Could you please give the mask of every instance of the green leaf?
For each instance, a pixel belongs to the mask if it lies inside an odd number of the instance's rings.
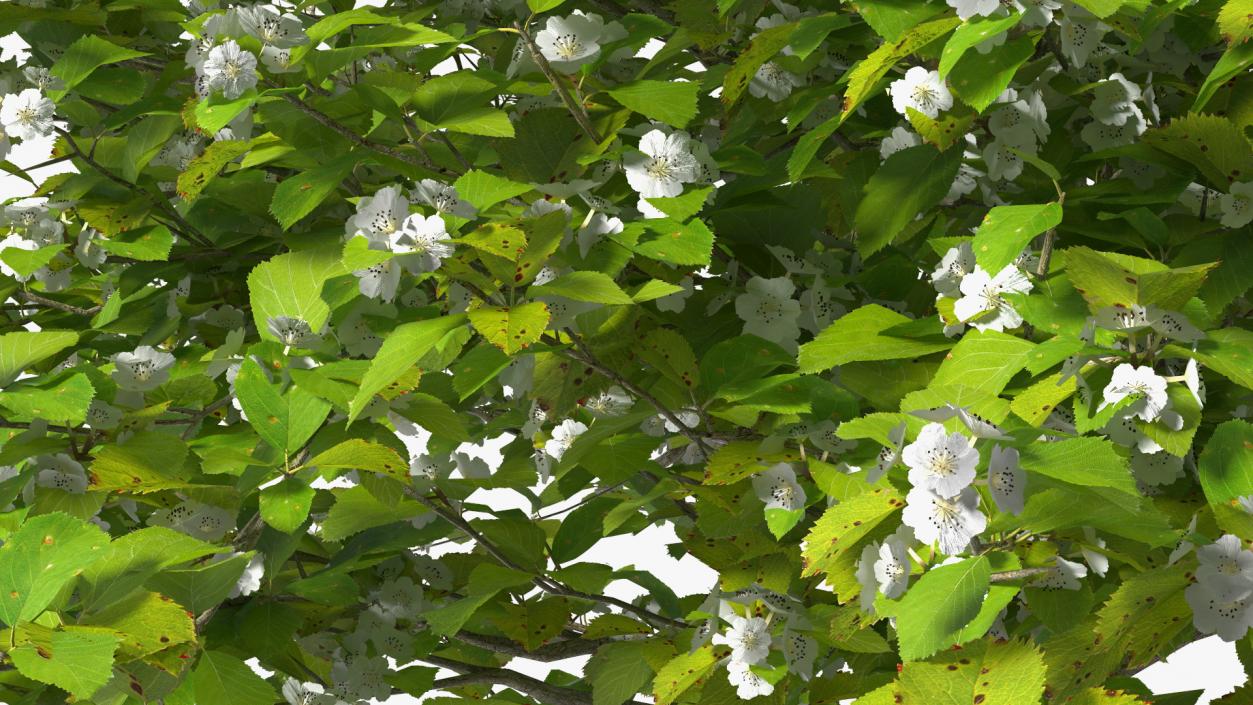
[[[654,673],[644,655],[649,646],[640,642],[618,642],[606,644],[598,649],[587,665],[588,677],[592,687],[592,705],[620,705],[633,699],[634,695],[645,688]]]
[[[1224,505],[1233,503],[1243,497],[1253,495],[1253,453],[1249,452],[1253,444],[1253,424],[1242,420],[1232,419],[1218,425],[1200,454],[1197,462],[1199,478],[1206,497],[1211,505]]]
[[[233,99],[227,99],[220,93],[214,93],[207,98],[198,102],[195,106],[193,112],[196,122],[202,130],[211,135],[217,133],[225,127],[234,119],[246,110],[250,109],[257,100],[258,96],[256,89],[249,89],[238,97]]]
[[[57,255],[65,251],[65,246],[61,244],[52,244],[33,250],[17,247],[7,247],[0,251],[0,259],[21,277],[28,278],[41,269],[48,266],[55,259]]]
[[[857,231],[857,247],[862,256],[866,257],[889,245],[922,211],[935,205],[948,194],[961,163],[961,149],[955,148],[940,152],[930,145],[917,145],[897,152],[888,157],[866,184],[864,195],[857,207],[853,224]]]
[[[556,597],[537,600],[528,600],[520,604],[508,604],[503,607],[505,615],[494,620],[504,634],[520,644],[526,651],[533,651],[559,635],[565,627],[570,607],[564,598]]]
[[[684,128],[697,114],[697,101],[701,86],[699,82],[687,81],[638,80],[633,82],[620,85],[606,91],[619,103],[651,120],[659,121],[680,129]]]
[[[563,275],[545,284],[531,287],[528,293],[532,296],[556,295],[577,301],[615,305],[628,305],[635,302],[609,275],[596,271],[574,271]]]
[[[948,77],[952,92],[965,103],[981,113],[994,103],[1005,90],[1017,72],[1034,54],[1039,33],[1014,38],[990,50],[987,55],[979,56],[969,54],[956,65]]]
[[[286,394],[281,394],[275,386],[269,382],[260,366],[253,359],[248,359],[241,365],[235,384],[237,397],[252,426],[260,437],[281,453],[291,454],[300,449],[324,422],[331,410],[331,404],[298,386],[291,387]]]
[[[1020,465],[1026,470],[1077,485],[1107,487],[1135,496],[1139,494],[1125,457],[1117,453],[1111,441],[1099,438],[1081,437],[1046,443],[1034,443],[1020,448]]]
[[[88,77],[101,66],[150,55],[146,53],[119,46],[93,34],[88,34],[81,37],[68,47],[65,52],[53,65],[49,71],[52,75],[61,78],[65,84],[66,91],[73,88]]]
[[[649,258],[676,265],[704,266],[710,263],[715,234],[698,218],[682,223],[669,218],[659,218],[643,221],[631,221],[621,233],[610,234],[608,238],[637,253]]]
[[[991,565],[986,557],[981,556],[930,569],[897,601],[882,601],[884,614],[895,617],[901,658],[908,661],[926,658],[954,644],[958,633],[977,615],[990,586]]]
[[[905,663],[895,691],[902,702],[924,702],[936,705],[969,705],[976,702],[991,705],[998,703],[1039,703],[1043,694],[1045,681],[1045,665],[1040,653],[1034,645],[1021,641],[998,641],[982,640],[953,651],[943,653],[927,661]]]
[[[468,317],[471,324],[478,333],[507,354],[513,355],[535,343],[539,340],[548,324],[550,317],[547,304],[540,302],[529,302],[510,307],[482,307],[469,311]]]
[[[954,344],[940,334],[917,339],[887,335],[882,332],[892,327],[910,322],[908,317],[876,304],[868,304],[849,313],[835,321],[817,335],[813,341],[801,345],[799,351],[800,372],[815,373],[851,362],[913,358],[950,348]]]
[[[167,433],[144,431],[135,434],[124,442],[104,446],[98,450],[90,466],[89,486],[96,490],[144,493],[185,487],[188,483],[183,467],[188,451],[186,444],[177,436]]]
[[[391,447],[359,439],[351,439],[340,443],[305,462],[306,467],[347,470],[352,469],[369,471],[390,477],[407,483],[409,476],[409,465]]]
[[[341,183],[352,171],[354,167],[369,161],[368,157],[353,152],[316,167],[284,179],[275,188],[269,210],[285,231],[310,213],[338,188]]]
[[[1061,204],[1053,203],[994,207],[984,217],[971,244],[978,264],[986,271],[994,275],[1017,258],[1032,238],[1058,225],[1063,217]]]
[[[1225,191],[1229,184],[1247,179],[1253,172],[1253,149],[1239,127],[1230,120],[1210,115],[1190,114],[1171,121],[1168,125],[1148,130],[1140,137],[1143,141],[1157,149],[1194,165],[1214,188]]]
[[[683,694],[705,678],[713,669],[717,659],[712,646],[707,644],[692,652],[680,654],[672,659],[659,670],[654,681],[654,695],[656,705],[670,705],[676,702]]]
[[[769,451],[763,450],[761,442],[753,440],[737,440],[731,441],[714,451],[706,466],[703,480],[705,484],[719,485],[734,484],[762,470],[768,465],[780,462],[793,462],[801,460],[799,453],[789,449],[782,449]]]
[[[255,324],[261,336],[269,340],[277,340],[268,325],[271,318],[288,317],[305,321],[315,334],[319,333],[329,317],[330,309],[321,296],[323,286],[331,278],[344,273],[341,261],[341,253],[338,247],[319,247],[278,255],[256,266],[247,277]]]
[[[173,235],[165,225],[157,224],[131,230],[95,240],[100,247],[113,254],[141,261],[164,261],[168,259],[173,245]]]
[[[1094,312],[1108,306],[1128,308],[1135,304],[1154,305],[1172,311],[1180,311],[1200,289],[1209,273],[1218,263],[1211,263],[1171,269],[1155,261],[1111,253],[1102,253],[1086,247],[1071,247],[1062,252],[1070,280]]]
[[[112,678],[113,654],[119,639],[105,630],[68,625],[54,631],[32,625],[23,630],[29,641],[8,651],[14,665],[22,675],[37,681],[54,685],[81,700],[89,699]]]
[[[494,174],[480,170],[471,170],[459,177],[453,184],[461,198],[479,210],[483,210],[503,201],[519,196],[533,189],[530,185],[516,182]]]
[[[830,573],[834,564],[842,556],[860,548],[859,543],[876,527],[905,506],[902,497],[892,488],[876,487],[853,497],[844,500],[832,507],[828,508],[805,538],[805,548],[802,553],[805,564],[802,576]]]
[[[1023,16],[1017,12],[1003,17],[994,16],[975,16],[965,21],[955,30],[946,43],[941,54],[938,70],[941,77],[946,77],[967,51],[986,40],[991,38],[1016,26]]]
[[[1118,650],[1127,656],[1129,665],[1152,663],[1159,654],[1164,657],[1170,650],[1169,645],[1182,629],[1193,629],[1190,621],[1192,612],[1185,598],[1184,589],[1193,582],[1189,571],[1182,563],[1139,573],[1126,574],[1123,581],[1099,610],[1095,632],[1106,642],[1118,645]]]
[[[1011,410],[1018,416],[1033,426],[1037,427],[1044,423],[1055,408],[1076,392],[1076,384],[1073,379],[1062,384],[1060,372],[1040,379],[1029,387],[1016,395],[1011,403]]]
[[[223,602],[234,587],[251,559],[253,553],[242,553],[202,566],[193,568],[164,570],[146,580],[145,587],[170,597],[186,609],[198,614]]]
[[[156,114],[145,117],[128,129],[121,168],[122,174],[128,181],[135,182],[142,171],[183,125],[178,115],[164,114]]]
[[[1034,344],[1021,338],[992,330],[967,332],[948,354],[927,388],[934,389],[950,388],[962,391],[950,400],[954,403],[966,403],[966,399],[999,395],[1013,378],[1026,364]]]
[[[316,491],[305,482],[293,476],[288,476],[279,482],[261,490],[259,498],[259,509],[264,522],[281,533],[292,533],[300,527],[308,516]]]
[[[1107,18],[1113,15],[1125,4],[1125,0],[1077,0],[1077,4],[1086,9],[1098,18],[1103,19]]]
[[[568,563],[584,553],[603,538],[603,519],[607,512],[620,502],[610,497],[599,497],[570,512],[563,520],[552,540],[551,557],[558,563]]]
[[[1253,332],[1240,328],[1226,328],[1207,332],[1207,337],[1197,342],[1194,351],[1186,352],[1182,349],[1174,346],[1168,346],[1167,350],[1176,351],[1178,357],[1194,357],[1204,366],[1217,372],[1247,389],[1253,389]]]
[[[144,657],[174,645],[196,641],[196,631],[192,616],[180,605],[154,592],[139,590],[122,599],[106,606],[101,610],[80,618],[79,624],[113,630],[121,639],[117,654],[121,660],[128,661]]]
[[[233,656],[220,651],[206,650],[189,677],[194,690],[197,705],[272,705],[279,696],[272,687],[243,662]]]
[[[410,500],[402,500],[393,504],[386,504],[378,499],[365,486],[358,486],[338,493],[335,502],[322,525],[322,537],[329,541],[339,541],[370,528],[412,519],[427,511],[421,504]]]
[[[0,547],[0,574],[5,576],[4,588],[0,593],[0,620],[11,626],[33,619],[49,606],[65,586],[83,570],[101,557],[110,538],[97,527],[62,513],[52,513],[28,519]]]
[[[1205,109],[1210,101],[1219,89],[1248,68],[1253,62],[1253,42],[1248,41],[1247,28],[1244,39],[1231,45],[1215,64],[1198,91],[1190,112],[1198,113]],[[1226,7],[1241,0],[1232,0]]]
[[[905,33],[898,39],[884,43],[849,71],[847,88],[844,95],[839,118],[840,123],[876,92],[880,81],[897,62],[943,36],[962,23],[957,17],[946,17],[919,25]],[[789,163],[789,174],[794,171]]]
[[[557,8],[564,4],[565,0],[527,0],[527,6],[533,13],[537,14],[549,11]]]
[[[86,374],[77,373],[50,386],[20,385],[10,387],[8,391],[0,392],[0,404],[20,417],[29,417],[76,426],[85,420],[88,407],[96,392]]]
[[[963,140],[974,120],[978,115],[973,111],[957,109],[944,113],[933,119],[911,107],[907,107],[906,110],[909,121],[924,142],[942,151],[947,150],[959,141]]]
[[[246,153],[252,144],[246,140],[223,140],[213,142],[201,154],[191,161],[177,179],[177,187],[179,195],[188,202],[195,200],[208,184],[212,182],[226,165]]]
[[[355,420],[375,395],[404,374],[451,332],[466,324],[465,315],[458,314],[402,324],[389,334],[371,362],[349,407],[349,423]]]
[[[117,602],[152,576],[164,569],[218,552],[221,548],[168,528],[153,526],[141,528],[119,537],[102,550],[102,557],[84,568],[79,588],[79,594],[86,607],[93,610]]]
[[[798,26],[796,22],[791,22],[774,26],[760,32],[754,36],[748,48],[737,56],[731,68],[724,77],[721,99],[724,105],[729,107],[735,104],[745,92],[750,82],[760,67],[772,58],[788,45],[792,35]]]

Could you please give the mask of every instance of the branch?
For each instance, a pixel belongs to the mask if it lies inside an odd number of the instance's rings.
[[[511,670],[500,668],[479,667],[457,661],[436,656],[425,656],[420,660],[458,672],[462,675],[445,678],[435,681],[434,688],[445,689],[478,684],[502,685],[517,691],[548,705],[591,705],[592,701],[591,693],[553,685],[544,682]]]
[[[259,538],[264,525],[259,511],[238,531],[232,543],[234,550],[239,551],[249,550]],[[194,624],[196,633],[200,635],[224,603],[219,603],[207,609],[196,617]]]
[[[483,635],[461,630],[455,638],[470,645],[506,655],[544,662],[557,661],[572,657],[592,654],[602,645],[611,641],[611,639],[564,639],[546,644],[532,651],[528,651],[512,640],[507,638]]]
[[[1040,256],[1036,271],[1036,275],[1042,277],[1047,276],[1049,270],[1050,262],[1056,238],[1056,227],[1050,229],[1045,233]],[[1057,201],[1059,206],[1064,205],[1065,197],[1065,193],[1059,190],[1059,197]]]
[[[93,316],[101,310],[103,306],[99,305],[88,308],[82,308],[50,299],[44,297],[27,291],[20,291],[16,294],[24,300],[32,304],[62,311],[68,313],[85,316]]]
[[[311,117],[317,122],[339,134],[352,143],[387,157],[415,167],[423,167],[422,162],[393,147],[375,142],[359,135],[354,131],[313,107],[292,93],[284,93],[283,97],[289,102]]]
[[[583,106],[574,99],[521,22],[514,21],[513,26],[526,46],[532,58],[552,85],[562,101],[584,132],[598,146],[603,141],[596,130]]]
[[[1003,582],[1007,582],[1044,574],[1051,572],[1054,568],[1044,567],[1035,567],[992,573],[990,579],[992,583]]]

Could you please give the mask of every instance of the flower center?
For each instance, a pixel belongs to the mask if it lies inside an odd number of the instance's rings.
[[[912,93],[912,97],[916,105],[927,108],[932,108],[938,105],[939,94],[935,87],[928,84],[920,84],[913,87]]]
[[[671,158],[666,156],[654,156],[649,161],[646,167],[645,171],[651,178],[662,181],[674,180],[673,174],[677,166]]]
[[[584,44],[575,34],[564,34],[556,37],[554,41],[554,47],[559,57],[563,60],[569,61],[580,55],[583,51]]]

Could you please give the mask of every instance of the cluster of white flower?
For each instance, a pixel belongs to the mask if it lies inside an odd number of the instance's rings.
[[[928,423],[922,430],[915,441],[904,448],[900,457],[909,469],[909,479],[913,487],[907,494],[903,522],[913,530],[916,538],[926,544],[938,544],[940,551],[948,556],[967,550],[971,541],[986,528],[987,518],[978,508],[980,496],[971,485],[975,478],[979,455],[965,435],[960,433],[948,433],[941,423]]]
[[[1015,262],[1007,265],[993,276],[978,266],[969,241],[964,241],[948,250],[931,275],[931,280],[939,298],[953,299],[953,314],[958,322],[946,326],[945,333],[950,336],[960,333],[967,324],[979,330],[1005,331],[1022,325],[1023,317],[1006,298],[1005,294],[1025,294],[1034,287],[1019,265],[1030,263],[1027,254]]]
[[[4,207],[0,223],[8,227],[8,232],[0,242],[0,252],[11,249],[33,252],[46,247],[55,252],[48,262],[34,269],[18,270],[7,261],[0,260],[0,272],[20,282],[25,282],[34,279],[42,284],[45,291],[52,292],[63,290],[70,285],[73,266],[76,259],[85,266],[99,265],[99,248],[89,247],[83,242],[92,237],[90,232],[86,235],[80,234],[73,258],[59,246],[64,243],[65,224],[60,210],[67,208],[69,204],[59,203],[32,203],[23,205],[9,205]]]
[[[291,73],[299,68],[293,64],[292,49],[308,43],[309,39],[299,17],[290,13],[284,13],[272,6],[259,4],[231,7],[225,13],[212,15],[202,26],[200,36],[194,40],[186,55],[187,64],[196,70],[198,90],[203,98],[217,92],[229,100],[235,100],[258,84],[258,56],[242,48],[236,40],[248,36],[262,43],[260,59],[271,73]]]
[[[1244,637],[1253,624],[1253,552],[1244,548],[1240,539],[1233,535],[1224,535],[1210,545],[1197,548],[1198,568],[1196,572],[1196,582],[1185,589],[1185,597],[1192,610],[1195,627],[1203,633],[1216,634],[1225,641],[1236,641]]]
[[[390,254],[379,257],[378,261],[368,267],[352,272],[359,279],[359,289],[364,296],[389,302],[395,299],[403,270],[415,275],[433,272],[454,250],[441,212],[464,209],[455,189],[432,181],[424,182],[417,188],[416,199],[438,212],[429,216],[411,212],[409,199],[398,186],[380,188],[374,195],[360,198],[355,213],[345,224],[345,238],[364,237],[368,250]]]

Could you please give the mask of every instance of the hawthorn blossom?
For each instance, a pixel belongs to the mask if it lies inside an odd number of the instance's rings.
[[[1227,533],[1209,545],[1196,548],[1199,565],[1196,572],[1197,580],[1218,592],[1237,598],[1244,598],[1253,594],[1253,551],[1245,550],[1239,537]]]
[[[946,4],[950,7],[954,8],[959,18],[964,21],[976,16],[986,16],[990,15],[1000,8],[1000,0],[946,0]]]
[[[393,251],[409,253],[403,258],[405,268],[416,274],[434,271],[440,267],[442,261],[453,254],[453,247],[444,220],[438,215],[425,216],[415,213],[406,217],[402,223],[399,236],[391,242]]]
[[[765,660],[769,653],[771,642],[768,623],[764,618],[735,616],[730,619],[731,626],[725,634],[714,636],[713,642],[728,645],[732,648],[730,658],[732,663],[756,664]]]
[[[903,523],[912,528],[917,539],[925,544],[938,543],[940,551],[946,555],[954,555],[967,549],[972,539],[983,532],[987,525],[987,517],[978,509],[979,495],[973,487],[967,487],[952,498],[945,498],[923,487],[915,487],[906,495],[906,506],[902,515]]]
[[[1145,485],[1154,486],[1168,485],[1184,476],[1183,458],[1169,453],[1164,450],[1160,450],[1151,453],[1133,449],[1131,460],[1131,467],[1136,479]]]
[[[1100,43],[1109,28],[1085,11],[1072,5],[1060,21],[1061,52],[1075,69],[1083,67],[1093,51]]]
[[[260,60],[270,73],[293,73],[299,71],[300,67],[292,62],[291,49],[267,45],[262,48],[260,54]]]
[[[227,531],[234,528],[233,514],[219,507],[188,499],[173,507],[156,510],[148,517],[147,524],[154,526],[162,526],[173,529],[205,541],[214,542],[220,541]]]
[[[209,90],[219,90],[228,100],[234,100],[256,85],[258,78],[256,73],[257,59],[251,52],[241,49],[234,40],[229,40],[223,44],[213,47],[204,62],[202,72]]]
[[[1129,118],[1143,117],[1141,111],[1134,103],[1142,98],[1142,92],[1139,86],[1127,80],[1122,73],[1112,73],[1107,80],[1098,82],[1092,91],[1093,97],[1090,110],[1094,118],[1103,124],[1121,126],[1125,124]]]
[[[1234,594],[1226,592],[1206,581],[1199,581],[1185,588],[1185,598],[1193,612],[1193,624],[1201,633],[1218,635],[1223,641],[1234,642],[1244,637],[1253,623],[1253,594],[1239,597]]]
[[[151,346],[144,345],[137,348],[132,352],[121,352],[113,356],[115,367],[112,377],[119,387],[128,391],[145,392],[155,389],[165,383],[175,360],[173,355],[156,349]]]
[[[1024,494],[1026,481],[1026,475],[1019,464],[1019,450],[1012,448],[1005,448],[997,444],[991,451],[988,474],[988,486],[993,500],[1000,511],[1018,515],[1023,511],[1025,504]]]
[[[781,509],[791,511],[796,511],[804,509],[806,498],[804,490],[797,481],[795,472],[788,463],[779,463],[753,477],[752,485],[757,496],[764,503],[766,509]]]
[[[634,399],[623,389],[616,384],[588,399],[583,405],[594,417],[609,417],[620,416],[628,412],[634,403]]]
[[[751,671],[750,664],[732,659],[727,665],[728,673],[728,682],[737,688],[736,693],[740,699],[749,700],[759,697],[772,695],[775,686]]]
[[[257,553],[251,558],[229,593],[228,597],[233,598],[250,595],[260,588],[265,567],[263,554]]]
[[[477,214],[477,209],[469,203],[461,199],[455,187],[432,179],[423,179],[409,192],[412,200],[434,208],[438,214],[446,214],[467,219],[474,218]]]
[[[24,90],[17,94],[6,95],[0,105],[0,121],[6,134],[10,137],[27,140],[49,136],[53,132],[55,106],[52,101],[43,96],[39,90],[34,88]]]
[[[242,6],[236,9],[237,19],[245,32],[261,41],[263,45],[280,49],[288,49],[295,46],[308,43],[309,39],[299,18],[292,14],[280,14],[271,8],[260,5]]]
[[[379,189],[371,196],[361,197],[356,204],[356,214],[349,219],[345,226],[345,237],[350,238],[356,235],[363,235],[382,249],[387,249],[389,238],[403,227],[409,215],[409,202],[398,187],[390,186]]]
[[[880,157],[884,159],[904,149],[922,144],[921,137],[904,126],[896,126],[887,137],[880,142]]]
[[[907,115],[907,108],[912,108],[933,119],[941,112],[952,108],[954,98],[937,71],[932,71],[920,66],[916,66],[909,69],[903,78],[892,82],[888,89],[895,110],[902,115]]]
[[[1033,582],[1033,586],[1049,591],[1064,590],[1079,590],[1081,586],[1081,579],[1087,576],[1088,569],[1083,564],[1056,557],[1054,566],[1050,571],[1039,576]]]
[[[1186,364],[1183,376],[1183,381],[1194,397],[1200,407],[1204,406],[1206,399],[1206,389],[1204,381],[1199,372],[1199,364],[1195,358],[1190,358]]]
[[[332,694],[324,692],[322,685],[313,682],[303,683],[297,679],[288,677],[284,682],[281,688],[281,692],[288,705],[348,705],[344,701]]]
[[[878,456],[874,467],[868,472],[867,481],[872,484],[876,482],[887,472],[900,461],[907,427],[905,422],[901,422],[888,433],[889,445],[883,447]]]
[[[1230,228],[1241,228],[1253,221],[1253,181],[1244,181],[1232,183],[1227,194],[1223,194],[1219,199],[1223,214],[1220,223],[1224,226]]]
[[[879,590],[879,584],[875,570],[875,564],[879,559],[880,543],[872,541],[864,546],[858,561],[855,575],[860,587],[859,596],[859,608],[866,614],[875,614],[874,606]]]
[[[1115,368],[1111,380],[1104,389],[1102,393],[1103,400],[1099,406],[1098,411],[1130,397],[1137,399],[1128,409],[1134,415],[1145,421],[1154,421],[1168,405],[1167,382],[1149,366],[1135,366],[1129,363],[1122,363]]]
[[[660,129],[653,129],[642,137],[639,144],[639,151],[624,158],[623,168],[629,185],[644,198],[673,197],[682,194],[684,184],[695,182],[698,176],[699,165],[693,153],[690,136],[684,131],[666,132]]]
[[[982,331],[987,330],[1003,331],[1007,328],[1015,328],[1022,324],[1023,318],[1003,296],[1008,293],[1025,293],[1033,289],[1030,281],[1016,266],[1006,265],[994,278],[978,266],[960,282],[960,290],[963,296],[954,303],[954,313],[958,319],[969,324]]]
[[[908,541],[911,535],[908,527],[902,527],[897,533],[886,538],[877,551],[877,558],[873,564],[873,573],[879,590],[888,599],[896,599],[904,594],[908,586],[908,581],[911,570],[910,558],[908,552]]]
[[[789,623],[782,636],[782,648],[789,671],[796,673],[806,680],[812,678],[814,664],[817,654],[817,643],[815,639],[807,635],[794,631]]]
[[[976,268],[975,257],[970,241],[964,241],[956,246],[949,249],[931,275],[931,282],[938,294],[952,298],[959,298],[961,294],[960,289],[960,284],[964,277],[973,272]]]
[[[563,421],[554,428],[543,448],[544,452],[555,460],[560,461],[565,452],[570,448],[578,437],[589,429],[586,425],[578,421],[568,419]]]
[[[600,53],[605,26],[603,18],[599,15],[577,10],[567,17],[552,16],[547,19],[544,29],[535,33],[534,42],[544,57],[553,68],[564,73],[572,73],[582,66],[595,60]]]
[[[991,141],[983,150],[983,157],[988,169],[988,178],[995,180],[1013,181],[1021,175],[1025,161],[1014,151],[1032,154],[1037,152],[1036,135],[1027,125],[1020,125],[1016,127],[1004,130]]]
[[[752,277],[747,283],[745,292],[735,298],[736,315],[744,322],[743,333],[757,336],[776,343],[789,350],[795,350],[800,333],[799,323],[800,303],[792,298],[795,291],[795,285],[786,277],[770,278]]]
[[[749,93],[755,97],[768,99],[773,102],[780,102],[786,98],[792,93],[793,89],[804,85],[802,78],[773,62],[767,61],[760,66],[751,79],[748,86]]]
[[[945,498],[956,496],[974,480],[979,456],[965,435],[958,433],[948,434],[941,423],[929,423],[922,430],[915,441],[905,447],[902,453],[902,459],[909,468],[909,481],[915,486],[932,491]]]
[[[308,322],[301,318],[284,316],[267,318],[267,330],[285,346],[295,348],[307,348],[316,345],[320,342],[320,337],[311,328]]]
[[[84,466],[65,453],[37,456],[31,463],[36,472],[35,484],[40,487],[56,489],[71,494],[83,494],[88,488],[88,479]]]

